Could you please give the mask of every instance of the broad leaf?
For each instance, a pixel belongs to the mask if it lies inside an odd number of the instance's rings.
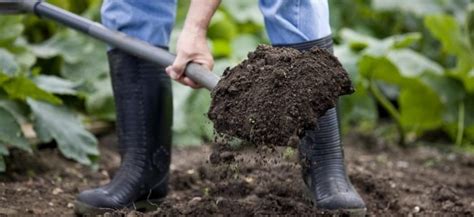
[[[339,32],[340,36],[344,41],[344,42],[348,43],[351,49],[356,50],[361,50],[366,48],[370,46],[377,46],[380,42],[381,41],[377,39],[367,35],[361,34],[350,29],[344,28],[346,29],[343,29]]]
[[[260,24],[263,23],[263,20],[258,7],[255,1],[253,0],[241,0],[237,1],[222,1],[222,5],[226,10],[226,12],[230,13],[233,18],[238,22],[240,23],[251,22]]]
[[[468,11],[466,15],[466,32],[469,38],[468,38],[471,50],[471,52],[474,52],[474,3],[470,3],[468,7]]]
[[[9,52],[15,56],[15,59],[18,65],[28,68],[32,67],[36,61],[36,57],[31,51],[28,42],[23,38],[19,38],[14,42],[9,44],[5,46],[4,46]]]
[[[421,39],[421,35],[418,33],[409,33],[392,36],[384,39],[379,39],[366,35],[359,33],[349,29],[344,29],[340,31],[340,35],[344,42],[349,44],[352,50],[358,51],[360,50],[364,50],[364,53],[374,56],[380,56],[384,55],[392,49],[396,49],[405,48],[410,46]]]
[[[20,16],[2,16],[0,20],[0,41],[11,40],[15,39],[16,38],[23,32],[24,28],[23,24],[21,23],[22,17]]]
[[[40,128],[50,136],[55,139],[61,152],[67,157],[75,160],[83,164],[89,165],[92,164],[91,158],[98,155],[99,153],[97,146],[97,141],[93,135],[85,129],[74,113],[70,110],[63,106],[56,106],[44,102],[28,99],[27,102],[30,106],[34,115],[35,129],[39,129]]]
[[[7,144],[20,149],[30,152],[32,151],[30,145],[26,139],[23,134],[20,126],[14,116],[7,110],[1,107],[0,108],[0,144]]]
[[[386,10],[402,12],[408,12],[413,13],[419,16],[423,16],[429,14],[435,13],[439,13],[443,11],[442,5],[440,5],[439,1],[429,0],[415,0],[417,1],[409,0],[373,0],[372,3],[373,8],[377,10]]]
[[[93,93],[87,95],[85,103],[86,109],[88,113],[96,117],[107,120],[115,120],[115,105],[112,91],[111,82],[109,78],[105,78],[107,79],[102,79],[94,81],[93,85],[94,89]]]
[[[19,70],[19,67],[16,61],[15,62],[15,58],[9,51],[0,48],[0,72],[2,72],[9,75],[13,75],[15,73]]]
[[[374,79],[381,80],[388,83],[392,84],[403,85],[405,80],[399,73],[397,68],[391,61],[384,57],[376,57],[365,55],[359,60],[358,66],[359,72],[362,76],[368,79]]]
[[[240,61],[246,58],[249,52],[254,50],[257,46],[259,43],[258,38],[252,35],[244,34],[239,36],[232,41],[232,48],[233,52],[232,57],[237,60]]]
[[[67,95],[76,95],[77,93],[78,92],[74,89],[78,86],[72,82],[68,80],[66,80],[56,76],[42,75],[35,77],[33,80],[36,84],[38,87],[51,93]]]
[[[362,87],[356,87],[356,90],[354,94],[349,95],[341,97],[339,105],[339,108],[341,112],[341,118],[342,126],[351,126],[351,124],[363,122],[363,121],[368,122],[371,124],[375,124],[377,119],[378,115],[376,104],[374,99],[368,95]]]
[[[23,103],[16,101],[8,99],[7,97],[2,95],[1,97],[0,95],[0,107],[8,111],[14,116],[18,123],[23,124],[21,123],[25,123],[28,121],[29,109],[27,105]]]
[[[0,156],[7,156],[9,155],[9,151],[6,145],[2,143],[0,143]]]
[[[422,55],[416,52],[409,49],[401,49],[399,50],[393,50],[387,53],[387,58],[395,65],[396,65],[400,73],[404,77],[418,77],[424,72],[428,71],[437,74],[443,73],[443,69],[438,63],[434,62]]]
[[[235,22],[232,21],[230,17],[229,17],[223,12],[219,10],[218,10],[213,17],[210,24],[208,31],[208,37],[211,39],[219,39],[224,40],[229,42],[230,41],[237,35],[238,28]]]
[[[389,38],[387,39],[392,41],[394,41],[390,43],[393,43],[392,47],[398,49],[402,48],[406,48],[410,46],[419,41],[422,37],[423,36],[419,33],[409,33],[401,35],[396,35]]]
[[[59,98],[43,90],[37,86],[33,81],[26,77],[21,76],[19,77],[13,77],[3,83],[2,86],[5,91],[11,98],[24,100],[28,97],[35,99],[44,100],[56,104],[60,104],[63,102]]]
[[[85,48],[80,51],[80,55],[81,59],[76,62],[67,62],[63,65],[61,69],[61,76],[74,82],[87,81],[94,81],[103,77],[109,72],[108,63],[106,52],[106,46],[100,43],[92,41],[88,41],[83,44]]]
[[[82,58],[86,58],[82,54],[84,49],[93,49],[93,47],[83,46],[91,44],[87,42],[87,38],[79,33],[72,30],[66,30],[55,34],[52,38],[41,44],[35,45],[31,47],[36,56],[43,58],[50,58],[56,56],[62,56],[67,63],[75,63],[79,62]]]
[[[452,17],[448,15],[431,15],[424,18],[425,25],[436,38],[441,41],[443,47],[448,53],[456,55],[462,58],[468,58],[469,54],[469,46],[466,41],[463,37],[460,26],[456,20]]]
[[[442,122],[443,107],[437,94],[432,90],[423,84],[421,83],[417,84],[413,83],[410,87],[406,87],[401,90],[399,98],[400,112],[401,122],[404,127],[410,129],[417,131],[427,130],[436,128],[441,126]]]
[[[212,40],[212,56],[213,54],[214,58],[223,57],[229,57],[232,53],[232,49],[229,42],[227,40],[217,39],[216,40]]]
[[[428,72],[422,74],[420,78],[423,83],[427,85],[439,95],[441,100],[443,104],[456,104],[464,99],[465,95],[466,95],[463,89],[462,83],[459,82],[459,81],[447,76]]]

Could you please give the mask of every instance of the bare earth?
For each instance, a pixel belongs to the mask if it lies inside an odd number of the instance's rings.
[[[242,215],[246,216],[261,215],[310,215],[319,212],[304,195],[299,168],[295,156],[287,155],[281,157],[285,151],[278,149],[268,152],[256,151],[249,148],[230,154],[231,162],[227,164],[210,164],[208,159],[212,149],[208,146],[204,145],[196,148],[175,149],[173,154],[171,192],[165,202],[154,211],[145,215],[193,215],[197,216],[218,215]],[[369,215],[395,214],[446,215],[474,216],[474,155],[455,153],[441,154],[439,149],[423,147],[401,150],[371,137],[356,135],[348,135],[345,139],[348,170],[353,183],[367,203]],[[41,148],[34,157],[17,151],[12,153],[13,158],[8,159],[9,170],[7,174],[0,176],[0,215],[36,216],[40,215],[53,216],[73,216],[73,199],[80,190],[108,182],[119,163],[119,157],[112,148],[116,140],[113,134],[101,138],[102,158],[97,172],[61,157],[57,150],[52,148]],[[131,210],[121,210],[108,216],[141,216],[145,214]],[[248,160],[262,158],[266,159],[265,163]],[[370,149],[364,144],[371,144]]]

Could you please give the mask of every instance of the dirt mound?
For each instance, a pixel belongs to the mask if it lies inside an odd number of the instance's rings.
[[[221,80],[211,94],[212,101],[208,116],[213,122],[217,132],[241,138],[256,144],[296,145],[305,128],[314,127],[318,117],[324,114],[327,109],[334,107],[339,96],[352,93],[353,89],[347,73],[337,59],[331,54],[323,49],[315,48],[303,53],[291,48],[277,48],[261,44],[255,51],[248,54],[248,59],[231,69],[226,70]]]

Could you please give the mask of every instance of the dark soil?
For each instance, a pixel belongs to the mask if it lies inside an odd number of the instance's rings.
[[[300,169],[296,161],[297,154],[284,147],[270,148],[263,146],[256,151],[253,147],[243,147],[239,152],[222,150],[211,156],[210,146],[203,146],[193,148],[174,149],[172,167],[171,191],[165,202],[154,211],[145,215],[168,216],[229,216],[279,215],[306,216],[319,213],[305,197],[303,193],[303,184],[300,178]],[[350,178],[366,202],[369,216],[399,215],[444,216],[472,216],[474,212],[474,156],[462,153],[444,152],[434,148],[420,147],[404,150],[398,149],[374,137],[354,134],[345,138],[345,148]],[[61,157],[55,149],[44,149],[37,151],[35,157],[16,151],[12,152],[13,157],[9,159],[9,169],[7,175],[0,176],[0,215],[35,216],[72,216],[74,196],[81,190],[108,182],[119,164],[119,157],[111,147],[116,141],[115,136],[111,135],[101,139],[102,158],[97,172]],[[126,215],[131,216],[141,216],[145,214],[132,210],[123,210],[106,216]],[[262,161],[254,160],[266,158]]]
[[[316,47],[306,52],[302,53],[295,49],[289,48],[278,48],[265,45],[260,45],[255,51],[248,54],[248,59],[231,69],[226,70],[221,80],[211,94],[212,101],[208,116],[213,121],[215,129],[219,133],[237,137],[249,141],[254,144],[296,145],[305,128],[313,128],[316,124],[317,118],[324,114],[326,110],[334,107],[339,96],[352,93],[353,88],[347,73],[337,59],[327,51]]]

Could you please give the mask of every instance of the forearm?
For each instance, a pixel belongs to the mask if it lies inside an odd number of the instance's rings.
[[[190,62],[199,63],[211,71],[213,67],[214,61],[206,40],[207,30],[211,19],[217,8],[220,3],[220,0],[191,0],[191,4],[187,14],[184,26],[178,39],[176,48],[177,55],[173,65],[166,68],[166,72],[170,75],[171,78],[181,83],[194,88],[198,88],[201,86],[185,76],[184,72],[186,65]]]
[[[186,30],[199,35],[204,36],[206,35],[209,24],[212,17],[215,12],[221,1],[219,0],[191,0],[191,2],[185,22],[184,27]]]

